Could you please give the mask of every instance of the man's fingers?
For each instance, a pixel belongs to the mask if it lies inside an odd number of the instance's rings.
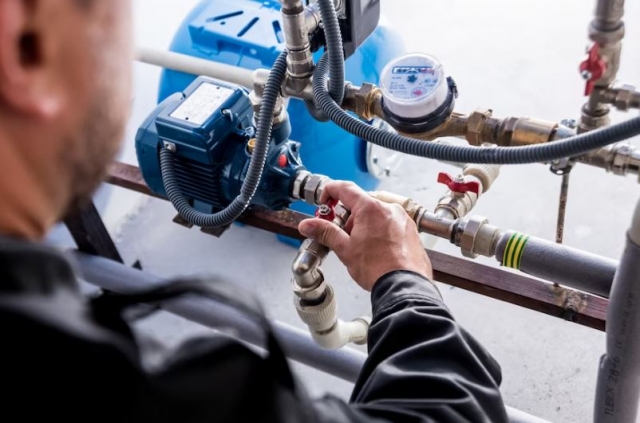
[[[302,222],[299,226],[299,230],[302,235],[306,237],[317,241],[339,254],[345,249],[349,241],[349,236],[341,228],[330,222],[320,219],[309,219]]]
[[[351,215],[348,220],[343,229],[346,233],[350,235],[353,230],[355,223],[355,217],[352,215]]]
[[[362,203],[364,201],[375,201],[367,193],[352,182],[336,181],[328,182],[324,187],[323,192],[320,200],[322,204],[326,204],[329,199],[336,199],[343,203],[348,210],[353,210],[358,203]]]

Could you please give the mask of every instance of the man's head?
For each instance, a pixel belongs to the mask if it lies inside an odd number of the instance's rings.
[[[0,234],[39,239],[56,222],[90,195],[104,176],[107,167],[118,151],[129,112],[132,52],[130,0],[0,0]]]

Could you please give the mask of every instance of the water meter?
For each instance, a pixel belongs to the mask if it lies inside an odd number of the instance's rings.
[[[388,121],[397,129],[407,133],[413,133],[426,132],[442,124],[452,114],[457,94],[457,89],[452,79],[447,77],[442,66],[434,57],[424,54],[410,54],[398,58],[389,63],[384,69],[381,76],[381,89],[383,93],[383,109]]]

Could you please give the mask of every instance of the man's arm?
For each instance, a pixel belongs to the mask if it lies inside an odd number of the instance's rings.
[[[507,422],[506,415],[499,389],[501,378],[500,369],[497,363],[476,340],[457,324],[442,301],[435,287],[421,276],[408,272],[392,272],[377,282],[372,293],[374,320],[369,333],[369,357],[354,391],[352,399],[359,409],[372,416],[381,417],[394,422],[425,421],[444,422]]]
[[[337,411],[344,417],[325,421],[370,422],[372,418],[395,423],[415,422],[459,423],[484,422],[500,423],[508,421],[499,390],[501,376],[498,364],[454,319],[444,303],[435,285],[431,283],[432,267],[422,245],[415,225],[401,208],[379,203],[351,183],[330,183],[324,190],[323,201],[333,198],[340,199],[353,214],[345,229],[317,219],[303,222],[301,233],[330,247],[348,268],[351,275],[360,286],[372,292],[373,320],[369,333],[369,355],[352,396],[352,406],[348,407],[336,399],[328,398],[317,406]]]

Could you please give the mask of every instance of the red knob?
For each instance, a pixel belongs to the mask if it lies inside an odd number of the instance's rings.
[[[462,182],[455,180],[452,176],[448,174],[443,172],[438,175],[438,183],[446,185],[452,192],[456,193],[465,194],[470,192],[479,195],[480,193],[480,183],[472,181],[466,182]]]
[[[599,45],[595,42],[589,50],[588,57],[580,66],[580,70],[586,81],[585,95],[587,96],[591,94],[595,88],[595,84],[605,73],[607,69],[607,64],[601,57],[599,53]]]
[[[334,221],[336,216],[335,211],[335,207],[338,203],[338,200],[330,199],[327,204],[322,206],[317,209],[316,213],[316,217],[325,220],[332,222]]]

